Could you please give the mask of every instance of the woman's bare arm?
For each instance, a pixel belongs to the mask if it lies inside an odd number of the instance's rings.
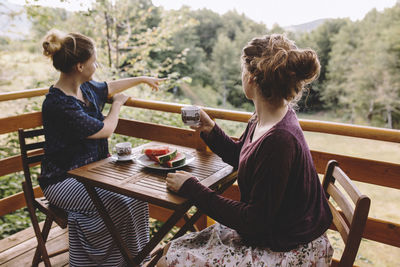
[[[134,77],[121,79],[117,80],[109,81],[106,83],[108,84],[109,96],[112,96],[118,93],[122,92],[127,89],[135,86],[139,84],[144,83],[148,84],[152,89],[153,90],[158,91],[159,82],[166,80],[166,79],[155,78],[153,77],[142,76],[138,77]]]

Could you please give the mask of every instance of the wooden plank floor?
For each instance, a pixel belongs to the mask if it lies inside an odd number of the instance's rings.
[[[31,264],[37,243],[32,226],[4,239],[0,240],[0,266],[9,267],[21,267],[30,266]],[[67,229],[61,229],[55,224],[53,224],[47,243],[48,252],[57,251],[68,247],[68,238]],[[51,259],[52,266],[62,267],[63,266],[69,266],[68,261],[69,253],[65,253],[52,258]],[[45,266],[42,262],[39,266]]]
[[[31,266],[31,264],[37,243],[34,234],[33,228],[31,227],[1,240],[0,241],[0,267],[20,267]],[[67,229],[61,229],[54,223],[47,242],[47,247],[49,252],[63,249],[68,246],[68,238]],[[52,258],[51,261],[52,266],[59,267],[69,266],[68,261],[69,253],[65,253]],[[338,260],[334,258],[331,267],[338,266]],[[153,252],[162,247],[161,246],[157,246]],[[38,266],[44,267],[43,262]],[[358,267],[355,264],[354,267]]]

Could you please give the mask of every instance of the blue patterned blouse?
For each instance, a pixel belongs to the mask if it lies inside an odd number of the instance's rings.
[[[65,179],[67,171],[107,157],[109,152],[107,139],[88,139],[87,137],[94,134],[102,129],[104,125],[102,111],[106,102],[108,93],[108,88],[106,82],[101,82],[90,81],[82,84],[81,87],[84,99],[88,100],[88,105],[72,96],[69,96],[59,89],[51,86],[42,106],[42,113],[43,125],[45,132],[45,155],[42,161],[41,172],[41,176],[39,179],[40,186],[44,189],[47,185],[56,183]]]

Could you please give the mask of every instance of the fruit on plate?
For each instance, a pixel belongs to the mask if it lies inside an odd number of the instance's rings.
[[[177,149],[170,149],[168,153],[162,155],[156,156],[155,157],[157,160],[161,165],[175,158],[177,154]]]
[[[156,162],[160,165],[166,167],[172,168],[173,167],[177,167],[183,165],[186,161],[186,157],[184,153],[178,152],[176,148],[171,148],[168,146],[154,146],[150,147],[144,148],[142,152],[151,160],[155,161]]]
[[[163,165],[167,167],[171,167],[169,168],[180,166],[184,164],[186,160],[186,156],[182,153],[178,152],[175,157],[171,160],[168,161],[161,165]]]
[[[168,153],[170,148],[167,146],[151,146],[153,147],[144,148],[142,152],[147,155],[152,155],[156,156],[166,154]]]

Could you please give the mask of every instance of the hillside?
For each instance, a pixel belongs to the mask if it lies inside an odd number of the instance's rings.
[[[22,39],[29,34],[31,23],[27,18],[23,6],[4,1],[5,2],[0,3],[0,37],[5,36],[14,39]],[[316,28],[328,19],[319,19],[317,20],[297,25],[292,25],[283,27],[285,30],[302,33],[303,32],[309,32]]]
[[[310,32],[322,24],[327,20],[330,20],[326,18],[323,19],[320,19],[305,23],[301,24],[284,27],[285,30],[295,32]]]
[[[14,39],[22,39],[29,34],[30,29],[31,25],[30,21],[27,19],[23,6],[14,4],[7,1],[3,1],[0,4],[0,37],[8,37]]]

